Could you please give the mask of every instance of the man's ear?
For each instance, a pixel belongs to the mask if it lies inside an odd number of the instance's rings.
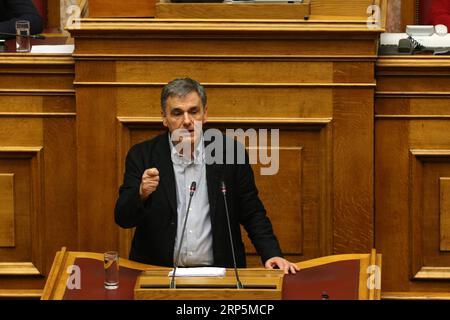
[[[207,122],[208,114],[208,109],[206,105],[204,108],[204,112],[203,123],[206,123]]]
[[[163,123],[163,124],[166,128],[168,126],[167,121],[167,119],[164,113],[161,111],[161,115]]]

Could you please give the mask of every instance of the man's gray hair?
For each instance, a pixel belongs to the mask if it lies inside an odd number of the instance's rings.
[[[190,78],[178,78],[171,81],[165,85],[161,93],[161,108],[164,115],[166,112],[166,105],[168,97],[184,97],[192,92],[197,92],[202,101],[203,107],[204,108],[206,107],[207,99],[205,91],[203,86],[197,81]]]

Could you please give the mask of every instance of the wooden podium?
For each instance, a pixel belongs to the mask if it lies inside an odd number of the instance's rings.
[[[169,289],[170,279],[168,273],[173,268],[164,268],[138,263],[123,258],[119,258],[119,288],[115,290],[105,290],[104,283],[103,254],[99,253],[66,251],[64,247],[56,255],[42,295],[42,300],[174,300],[187,300],[191,299],[208,300],[321,300],[324,293],[332,300],[367,300],[380,299],[380,282],[373,286],[367,286],[371,280],[376,278],[381,282],[381,256],[374,250],[369,254],[348,254],[328,256],[297,263],[301,270],[295,274],[284,275],[281,270],[268,270],[261,268],[239,269],[239,277],[245,289],[237,289],[234,269],[227,269],[224,277],[176,277],[176,289]],[[79,272],[78,276],[73,270],[74,265]],[[371,273],[374,268],[377,273]]]
[[[191,300],[280,300],[282,295],[281,291],[282,287],[284,274],[282,270],[270,270],[254,268],[244,269],[239,269],[239,277],[244,287],[243,289],[237,289],[236,278],[235,279],[234,269],[227,269],[225,277],[176,277],[176,289],[169,288],[171,278],[168,276],[168,268],[162,268],[145,271],[138,277],[134,291],[134,298],[137,300],[170,300],[174,299]]]

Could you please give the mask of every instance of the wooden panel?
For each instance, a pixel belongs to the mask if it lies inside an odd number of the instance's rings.
[[[26,262],[19,263],[21,262],[17,263],[0,263],[0,275],[4,276],[7,275],[12,275],[16,276],[23,275],[27,276],[32,275],[40,275],[39,271],[36,268],[32,263]]]
[[[78,230],[79,244],[80,250],[87,251],[102,252],[116,249],[118,237],[118,229],[111,215],[114,211],[114,207],[117,195],[116,180],[117,168],[114,160],[116,154],[115,119],[116,109],[115,90],[102,88],[79,88],[77,92],[77,185]],[[97,233],[91,230],[102,230],[102,237],[98,237]]]
[[[61,116],[75,115],[75,103],[73,94],[61,95],[20,95],[0,94],[0,104],[2,105],[2,109],[0,113],[0,116],[18,116],[27,115],[31,116],[33,115],[37,116],[41,115],[56,116],[60,115]]]
[[[354,0],[350,1],[330,0],[311,0],[311,15],[319,15],[342,16],[367,16],[366,11],[368,6],[373,4],[375,2],[372,0]]]
[[[47,0],[47,22],[46,27],[49,28],[55,28],[59,29],[61,25],[60,20],[60,0]]]
[[[171,80],[174,75],[187,75],[204,83],[228,83],[233,84],[258,82],[262,84],[267,83],[274,84],[278,83],[283,84],[294,83],[329,83],[333,82],[332,73],[333,64],[325,61],[281,61],[241,60],[237,60],[213,61],[215,60],[197,61],[193,61],[187,64],[185,61],[145,61],[118,61],[116,64],[116,82],[155,82],[166,83]],[[93,68],[99,63],[95,62],[90,62]],[[99,79],[96,72],[96,81],[106,81]]]
[[[171,19],[207,19],[213,17],[216,19],[265,19],[269,20],[278,19],[300,19],[310,14],[310,1],[307,0],[303,3],[295,3],[275,4],[267,3],[263,4],[259,3],[242,3],[238,4],[220,3],[198,3],[194,4],[190,3],[156,3],[156,17],[162,19],[162,18]]]
[[[15,240],[14,247],[0,249],[1,295],[5,296],[9,293],[14,296],[14,292],[24,292],[23,297],[42,288],[54,257],[54,253],[64,245],[76,250],[78,245],[76,207],[76,164],[75,121],[76,117],[75,92],[73,88],[74,70],[74,63],[70,55],[25,55],[3,54],[0,57],[0,103],[2,107],[0,114],[0,172],[14,173],[14,216]]]
[[[14,213],[14,174],[6,174],[2,173],[0,176],[0,204],[1,202],[0,211],[0,247],[13,247],[15,244],[14,221],[15,216]]]
[[[106,38],[101,42],[89,38],[82,41],[75,39],[75,54],[106,56],[113,54],[123,56],[128,54],[148,56],[152,55],[181,56],[199,56],[197,54],[222,56],[229,55],[259,56],[268,55],[277,56],[310,55],[324,56],[328,55],[339,56],[346,56],[364,55],[372,57],[376,54],[376,46],[373,40],[348,41],[340,39],[330,39],[323,41],[324,36],[318,35],[313,39],[302,39],[301,35],[290,37],[294,40],[288,40],[281,38],[280,34],[268,35],[269,39],[255,39],[250,35],[244,36],[240,39],[217,40],[215,36],[207,40],[209,46],[205,46],[205,40],[190,39],[189,47],[185,45],[186,38],[180,35],[171,39],[150,39],[144,42],[138,39],[129,38],[122,41]],[[348,51],[351,45],[352,50]]]
[[[44,118],[43,125],[43,138],[45,151],[43,156],[43,160],[47,169],[43,183],[44,194],[43,203],[45,210],[45,220],[48,221],[45,225],[45,230],[46,238],[44,245],[46,264],[46,274],[48,273],[54,257],[54,253],[59,250],[63,245],[73,249],[78,249],[78,231],[77,198],[77,193],[76,144],[76,120],[73,115],[72,117],[54,117]],[[71,96],[73,105],[75,99]]]
[[[89,17],[155,17],[155,0],[129,0],[125,2],[123,1],[115,1],[112,3],[108,0],[89,0]]]
[[[21,77],[19,78],[15,75],[0,74],[0,80],[2,83],[2,88],[7,89],[13,89],[24,90],[28,89],[41,90],[60,88],[60,87],[65,88],[70,87],[73,81],[73,75],[69,74],[64,77],[60,75],[45,74],[43,75],[35,75],[28,77]]]
[[[294,118],[330,118],[332,114],[332,101],[333,91],[328,88],[282,88],[274,86],[270,87],[249,86],[249,87],[206,86],[208,98],[208,113],[209,117],[236,118],[254,118],[260,121],[264,118],[277,118],[281,119]],[[114,90],[117,98],[118,116],[147,116],[160,117],[161,112],[160,103],[160,96],[162,85],[148,88],[135,88],[131,87]],[[260,110],[264,110],[264,115],[260,115]]]
[[[375,130],[375,168],[376,172],[375,191],[375,213],[376,247],[383,255],[383,290],[396,292],[403,291],[403,295],[413,295],[419,291],[433,292],[436,297],[442,292],[448,291],[448,279],[450,278],[449,257],[446,251],[441,250],[442,221],[442,213],[447,205],[441,194],[442,182],[450,176],[450,139],[447,133],[450,129],[449,91],[447,85],[449,60],[423,56],[403,58],[397,57],[381,57],[377,64],[377,88],[375,114],[376,123]]]
[[[427,80],[425,83],[421,78],[404,75],[397,75],[399,76],[386,77],[380,80],[377,90],[382,91],[387,91],[391,92],[393,91],[405,93],[411,92],[412,93],[416,93],[420,92],[424,94],[435,92],[448,92],[448,88],[450,87],[450,78],[446,77],[442,77],[442,75],[438,75],[434,77],[427,76]]]
[[[42,242],[41,242],[43,235],[40,228],[41,223],[36,220],[40,213],[40,204],[41,190],[34,187],[41,182],[40,152],[40,148],[6,148],[4,147],[0,149],[0,172],[10,172],[14,174],[14,249],[0,247],[0,261],[9,265],[13,265],[17,262],[33,262],[33,270],[32,274],[43,272]],[[37,253],[37,257],[33,255]]]
[[[401,4],[401,27],[400,32],[405,32],[407,24],[408,25],[412,25],[417,24],[417,18],[416,9],[417,1],[415,0],[412,0],[408,1],[402,1]]]
[[[407,119],[405,118],[413,119],[426,118],[442,119],[448,117],[450,113],[450,106],[447,99],[444,97],[433,97],[429,96],[417,97],[405,97],[401,93],[396,97],[391,97],[388,99],[378,99],[377,101],[375,113],[378,118],[387,118],[385,117],[394,118],[392,117]]]
[[[440,251],[450,251],[450,178],[446,177],[447,178],[440,178],[439,182],[440,182],[440,214]]]
[[[409,242],[409,232],[408,227],[409,223],[408,208],[409,195],[408,188],[409,166],[408,141],[409,127],[407,123],[400,120],[393,119],[388,121],[377,120],[375,128],[375,197],[376,201],[375,210],[375,246],[379,252],[383,254],[382,291],[408,291],[408,286],[409,254],[408,250]],[[391,108],[399,105],[394,103]]]
[[[39,146],[43,144],[42,136],[42,121],[39,119],[32,119],[20,118],[14,119],[9,117],[7,118],[2,118],[0,124],[0,136],[1,146],[16,146],[25,145]],[[20,128],[21,134],[19,135],[16,134],[18,128]]]
[[[72,89],[73,75],[73,60],[69,55],[63,56],[33,55],[34,56],[26,55],[5,54],[0,56],[0,78],[1,84],[0,89],[0,93],[7,91],[8,95],[12,92],[21,92],[26,91],[35,93],[44,91],[48,93],[53,92],[68,92]]]
[[[372,134],[373,126],[373,91],[366,89],[335,89],[333,93],[334,111],[333,122],[333,134],[335,138],[333,146],[333,160],[334,226],[334,253],[349,253],[349,247],[354,252],[366,252],[370,250],[373,242],[373,231],[372,227],[373,189],[373,138]]]
[[[411,191],[412,207],[411,224],[413,229],[411,231],[414,236],[412,243],[411,259],[412,263],[412,279],[446,279],[450,278],[450,268],[447,267],[450,262],[449,257],[440,248],[440,238],[435,236],[443,233],[440,227],[440,184],[441,178],[450,176],[450,150],[416,149],[411,151],[412,155],[412,182]]]
[[[283,253],[287,255],[302,255],[304,242],[303,239],[303,223],[304,217],[302,207],[303,209],[302,171],[303,173],[302,147],[292,145],[286,146],[286,142],[281,142],[279,150],[279,170],[275,176],[265,176],[261,175],[261,168],[266,167],[259,163],[252,165],[261,200],[267,211],[273,225],[274,231],[280,243]],[[256,252],[249,239],[245,237],[245,245],[247,253],[256,253]],[[287,189],[292,192],[281,192]],[[280,192],[273,192],[273,190],[279,190]]]

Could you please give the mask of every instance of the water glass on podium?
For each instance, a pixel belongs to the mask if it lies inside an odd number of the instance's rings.
[[[119,288],[119,255],[117,251],[109,251],[104,253],[104,268],[105,276],[104,285],[105,289],[111,290]]]
[[[31,40],[29,36],[30,36],[30,22],[25,20],[19,20],[15,22],[16,30],[16,52],[30,52],[31,50]]]

